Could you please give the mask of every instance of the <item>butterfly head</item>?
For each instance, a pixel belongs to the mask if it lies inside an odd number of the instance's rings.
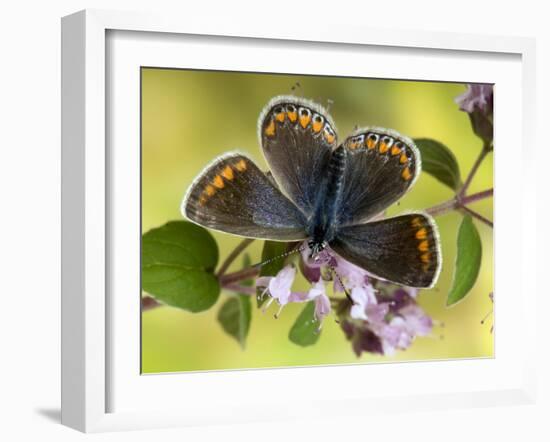
[[[308,246],[310,250],[310,255],[308,256],[312,259],[316,260],[321,252],[326,249],[327,245],[327,243],[323,241],[321,242],[313,240],[309,240],[311,241],[308,241]]]

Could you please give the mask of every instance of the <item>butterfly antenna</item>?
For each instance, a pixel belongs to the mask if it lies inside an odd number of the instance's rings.
[[[252,267],[255,268],[260,268],[268,264],[277,260],[285,258],[292,254],[300,252],[300,253],[304,250],[304,246],[303,245],[297,248],[294,248],[284,253],[264,261],[258,263],[253,265]]]
[[[333,265],[329,263],[329,265],[333,273],[336,277],[337,278],[339,283],[343,289],[345,294],[347,298],[353,306],[355,304],[348,289],[347,289],[342,280],[342,279]]]

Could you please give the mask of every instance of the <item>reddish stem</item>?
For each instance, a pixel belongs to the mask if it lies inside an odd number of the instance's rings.
[[[438,216],[449,212],[453,210],[464,208],[468,204],[493,196],[493,188],[467,196],[462,197],[456,196],[449,200],[445,202],[429,208],[424,211],[433,216]]]
[[[460,208],[462,210],[470,215],[475,218],[493,228],[493,222],[488,219],[477,212],[464,206]]]
[[[254,240],[253,238],[245,238],[228,256],[224,262],[220,267],[217,274],[218,278],[222,277],[230,266],[234,261]]]
[[[490,146],[484,144],[484,146],[471,169],[459,193],[459,198],[464,198],[465,195],[470,185],[480,166],[484,159],[489,153],[491,150]]]

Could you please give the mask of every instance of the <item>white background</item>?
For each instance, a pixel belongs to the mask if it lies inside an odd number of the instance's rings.
[[[538,143],[549,144],[541,135],[550,120],[548,83],[542,80],[550,78],[550,33],[547,22],[549,15],[540,2],[526,0],[504,6],[502,2],[461,1],[452,3],[437,1],[332,2],[256,1],[247,6],[244,1],[210,2],[124,1],[73,1],[43,2],[22,1],[3,5],[0,16],[2,66],[0,70],[0,144],[3,155],[0,162],[1,232],[0,252],[3,302],[0,320],[0,437],[4,440],[80,440],[91,437],[95,440],[217,440],[325,440],[365,439],[398,440],[459,440],[504,439],[548,440],[550,433],[547,422],[550,411],[550,388],[549,331],[544,326],[549,303],[542,275],[539,287],[540,305],[531,312],[539,317],[539,344],[540,352],[539,405],[531,406],[374,416],[362,420],[341,418],[322,422],[313,420],[177,430],[164,430],[85,436],[59,425],[60,291],[60,17],[85,7],[160,11],[164,8],[186,17],[198,13],[219,15],[228,20],[242,19],[255,20],[317,23],[321,26],[352,21],[389,29],[394,28],[537,36],[538,88],[537,117],[540,129]],[[538,263],[541,269],[548,257],[543,247],[548,245],[548,234],[541,230],[549,210],[543,206],[548,158],[540,158],[539,204],[540,236]]]

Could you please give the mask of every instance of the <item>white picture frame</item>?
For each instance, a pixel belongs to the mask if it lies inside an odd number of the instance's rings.
[[[310,369],[260,370],[192,374],[194,384],[185,386],[189,405],[176,406],[169,400],[167,391],[185,385],[176,375],[142,376],[135,372],[135,346],[129,345],[128,354],[117,341],[117,327],[124,324],[135,339],[135,306],[122,314],[111,297],[119,282],[113,282],[113,263],[121,248],[114,247],[121,233],[117,226],[118,200],[113,190],[121,173],[135,178],[135,161],[124,161],[124,150],[114,156],[108,146],[131,132],[107,132],[106,122],[118,122],[115,110],[109,108],[110,82],[115,81],[117,73],[108,68],[117,56],[131,67],[140,60],[134,57],[136,45],[147,45],[149,40],[165,37],[174,42],[212,37],[225,46],[228,40],[260,45],[265,41],[282,45],[283,51],[298,45],[327,46],[336,52],[343,48],[374,48],[379,51],[398,49],[403,53],[422,50],[434,58],[467,54],[482,63],[484,54],[513,58],[519,70],[512,81],[520,80],[520,91],[509,91],[520,106],[508,115],[495,104],[495,112],[509,123],[496,128],[495,140],[506,148],[505,132],[515,135],[514,146],[521,151],[523,185],[513,190],[499,174],[515,164],[496,157],[496,215],[500,221],[506,213],[508,192],[515,192],[522,205],[518,245],[509,252],[521,257],[521,277],[509,287],[522,294],[513,302],[499,299],[499,337],[504,341],[521,340],[523,345],[515,360],[507,359],[504,345],[494,360],[449,362],[436,367],[444,380],[447,372],[460,371],[466,378],[449,389],[434,377],[430,363],[408,364],[406,370],[414,377],[432,379],[431,390],[420,382],[418,390],[357,391],[353,395],[335,391],[322,397],[307,393],[306,407],[298,407],[301,415],[313,417],[365,414],[377,412],[533,403],[535,395],[535,323],[516,313],[515,322],[521,321],[521,327],[512,331],[506,320],[514,307],[521,313],[536,305],[535,268],[529,264],[527,256],[536,256],[535,219],[536,195],[534,177],[528,173],[534,161],[535,52],[533,39],[403,31],[387,33],[359,26],[337,26],[327,29],[305,26],[298,28],[250,23],[235,28],[231,23],[192,18],[184,20],[148,14],[87,10],[62,18],[62,423],[85,432],[209,424],[213,421],[231,423],[291,418],[299,412],[283,403],[293,398],[277,396],[278,382],[309,392]],[[140,36],[126,45],[128,57],[109,46],[109,34]],[[275,380],[270,403],[259,405],[258,390],[268,376]],[[150,404],[165,398],[163,407],[137,405],[131,393],[139,390]],[[208,385],[220,392],[218,401],[201,402],[201,394]],[[316,367],[314,376],[338,376],[343,367]],[[355,365],[344,368],[350,385],[366,366]],[[235,60],[233,68],[251,69],[257,61],[250,57]],[[394,370],[400,363],[367,368],[377,375]],[[422,67],[411,64],[406,78],[422,78]],[[496,251],[499,233],[518,226],[515,220],[508,224],[502,222],[496,229]],[[506,276],[507,256],[497,263],[502,279]],[[463,72],[463,81],[491,80]],[[159,46],[150,52],[162,58],[163,49]],[[232,385],[240,388],[240,396],[237,400]],[[227,407],[224,396],[231,397],[231,407]],[[495,285],[499,287],[499,272],[495,273]]]

